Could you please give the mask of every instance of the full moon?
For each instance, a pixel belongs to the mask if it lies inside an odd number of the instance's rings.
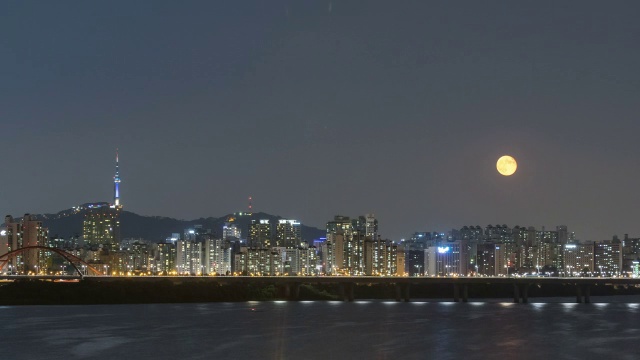
[[[498,159],[496,166],[499,173],[505,176],[509,176],[515,173],[517,168],[517,164],[516,160],[512,157],[507,155],[504,155]]]

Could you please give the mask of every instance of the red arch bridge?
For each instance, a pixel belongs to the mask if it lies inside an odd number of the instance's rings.
[[[100,271],[76,256],[60,249],[43,246],[28,246],[15,250],[14,250],[0,256],[0,273],[9,264],[10,260],[15,258],[23,253],[36,250],[49,251],[62,257],[69,262],[79,275],[81,278],[85,274],[79,269],[78,265],[83,266],[94,275],[103,275]]]

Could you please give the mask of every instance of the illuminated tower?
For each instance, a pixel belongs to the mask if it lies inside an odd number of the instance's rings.
[[[116,208],[121,208],[120,199],[119,187],[121,180],[120,181],[119,171],[119,167],[118,150],[116,150],[116,170],[114,178],[114,207]]]
[[[98,203],[88,204],[84,217],[83,226],[83,237],[85,244],[92,248],[101,248],[111,250],[117,250],[120,243],[120,220],[119,218],[121,210],[119,187],[120,183],[118,150],[116,148],[116,169],[114,179],[114,200],[113,204],[105,203]]]

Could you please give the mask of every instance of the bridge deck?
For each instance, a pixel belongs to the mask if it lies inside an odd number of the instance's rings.
[[[177,283],[188,282],[199,282],[203,281],[222,284],[247,283],[301,284],[299,283],[316,284],[408,284],[417,285],[440,284],[529,284],[572,284],[595,285],[640,285],[640,278],[606,277],[387,277],[353,276],[82,276],[66,276],[44,275],[33,276],[23,275],[6,275],[0,276],[0,280],[72,280],[81,279],[85,281],[98,281],[102,282],[121,281],[149,282],[166,280]]]

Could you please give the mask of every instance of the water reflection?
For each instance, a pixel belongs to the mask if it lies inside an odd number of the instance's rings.
[[[135,357],[140,360],[181,358],[296,359],[463,359],[495,359],[506,358],[529,359],[597,359],[604,353],[611,358],[634,358],[640,351],[637,337],[640,332],[636,314],[640,309],[640,303],[600,303],[596,304],[548,303],[515,304],[511,302],[472,302],[468,304],[448,302],[405,302],[365,300],[352,303],[339,301],[261,302],[206,304],[5,307],[0,314],[3,350],[2,359],[65,359],[88,358],[95,360]],[[29,346],[31,339],[40,339],[37,346]]]
[[[356,304],[364,304],[364,305],[372,303],[372,301],[358,300],[360,301],[355,301]]]
[[[531,305],[535,310],[539,311],[543,310],[544,307],[548,305],[545,303],[531,303]]]

